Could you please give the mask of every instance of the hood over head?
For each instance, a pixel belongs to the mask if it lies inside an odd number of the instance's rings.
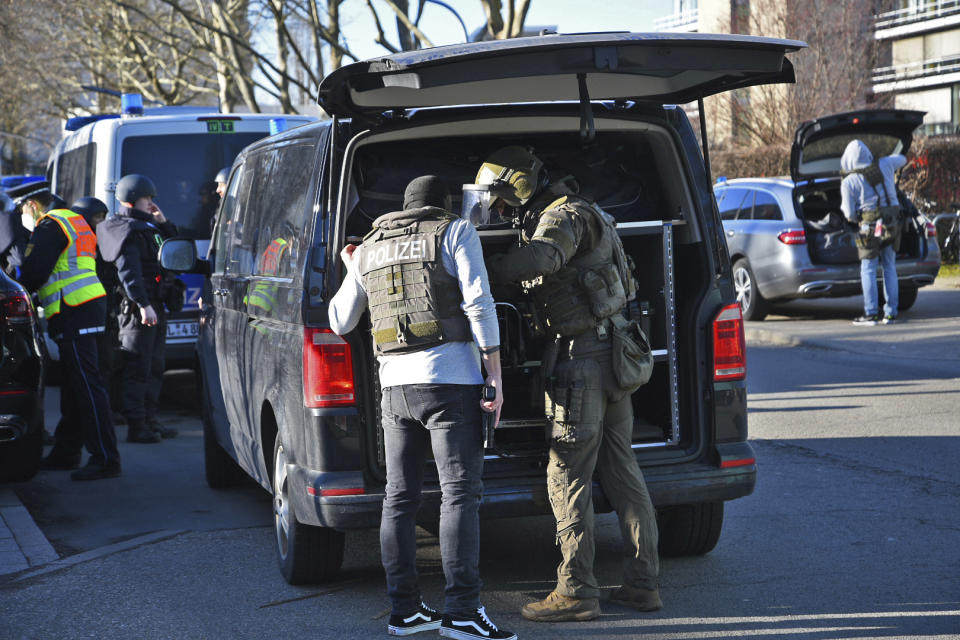
[[[848,143],[841,157],[841,171],[844,173],[849,173],[855,170],[868,167],[873,161],[873,156],[870,150],[862,141],[855,139]]]

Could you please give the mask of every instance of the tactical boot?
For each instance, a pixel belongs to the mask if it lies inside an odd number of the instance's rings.
[[[597,618],[601,614],[598,598],[588,598],[582,599],[565,596],[554,591],[542,601],[526,604],[521,611],[523,617],[532,621],[554,622],[569,621],[585,621]]]
[[[80,466],[81,458],[81,453],[69,454],[58,452],[55,448],[46,457],[42,459],[40,466],[40,470],[71,470],[76,469]]]
[[[117,477],[121,474],[121,466],[119,462],[108,464],[100,464],[90,460],[85,466],[71,473],[71,478],[76,481],[89,481]]]
[[[654,611],[662,608],[662,603],[658,589],[646,589],[627,585],[623,585],[612,592],[610,598],[610,602],[633,608],[642,611]]]
[[[145,424],[142,419],[128,419],[128,428],[127,443],[159,443],[162,437],[148,428]]]
[[[178,433],[178,430],[164,425],[155,418],[148,418],[146,421],[146,425],[149,430],[159,435],[163,439],[169,439],[177,437]]]

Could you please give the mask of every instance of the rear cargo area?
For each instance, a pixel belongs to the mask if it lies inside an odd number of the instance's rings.
[[[840,181],[818,183],[810,187],[797,189],[795,206],[798,216],[803,220],[811,261],[815,264],[859,264],[859,259],[855,244],[856,230],[845,221],[841,208]],[[918,259],[923,257],[924,243],[924,230],[921,222],[912,215],[907,215],[897,259]],[[915,211],[902,191],[898,196],[905,212]]]
[[[359,242],[379,215],[401,209],[403,189],[411,179],[428,173],[446,178],[454,198],[454,212],[459,212],[461,185],[472,184],[485,155],[506,144],[530,145],[549,170],[552,181],[568,179],[615,218],[628,255],[632,256],[640,291],[627,310],[647,331],[656,361],[652,380],[634,394],[634,447],[673,451],[679,455],[696,446],[700,422],[697,398],[703,396],[692,369],[698,366],[695,345],[677,339],[707,340],[694,329],[694,321],[710,283],[705,246],[672,137],[664,131],[643,123],[617,122],[606,128],[598,121],[596,142],[584,146],[577,137],[575,118],[524,120],[514,125],[489,126],[488,130],[541,128],[541,133],[521,135],[453,133],[454,125],[415,129],[392,136],[380,134],[358,145],[352,165],[352,210],[342,234],[348,242]],[[547,445],[541,358],[548,338],[541,333],[530,302],[518,286],[493,288],[500,326],[505,400],[494,448],[488,451],[487,474],[510,473],[541,474]],[[519,241],[518,228],[479,230],[485,257],[501,252]],[[416,154],[412,156],[409,136],[417,136]],[[370,417],[371,428],[379,431],[379,418]],[[371,371],[376,371],[372,353],[367,352]],[[368,403],[379,411],[378,396]],[[381,432],[369,434],[382,443]]]

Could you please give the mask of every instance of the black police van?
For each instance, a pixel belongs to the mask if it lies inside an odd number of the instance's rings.
[[[572,175],[584,193],[615,217],[641,289],[629,312],[646,324],[656,362],[651,381],[634,394],[634,448],[659,514],[663,555],[703,554],[715,547],[723,521],[723,502],[751,494],[758,470],[747,436],[744,337],[724,238],[701,148],[683,108],[663,105],[699,101],[705,96],[762,83],[793,82],[793,67],[784,55],[805,46],[802,42],[743,36],[614,33],[546,36],[459,45],[402,53],[346,66],[331,73],[321,84],[319,102],[333,119],[298,128],[248,146],[235,161],[206,261],[188,241],[168,240],[161,253],[165,267],[207,272],[198,345],[202,377],[206,477],[211,486],[224,488],[248,474],[272,493],[281,573],[292,584],[332,577],[342,564],[345,531],[379,525],[385,478],[378,384],[367,320],[342,340],[328,329],[327,306],[345,274],[337,256],[346,242],[358,242],[379,214],[401,208],[403,189],[413,177],[435,173],[455,185],[471,183],[488,153],[509,143],[531,146],[557,179]],[[545,483],[547,448],[539,358],[544,344],[523,295],[494,290],[502,334],[505,404],[493,447],[486,452],[482,518],[550,513]],[[440,493],[435,469],[428,463],[422,519],[438,518]],[[501,251],[518,237],[516,228],[481,229],[484,253]],[[596,509],[611,509],[598,484],[594,486]]]

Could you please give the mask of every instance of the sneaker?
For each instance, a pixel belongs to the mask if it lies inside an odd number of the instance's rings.
[[[462,640],[517,640],[516,634],[506,630],[498,628],[486,615],[485,608],[480,606],[472,616],[467,617],[444,615],[439,631],[440,636]]]
[[[524,605],[521,610],[523,617],[528,620],[542,622],[581,621],[591,620],[600,616],[599,602],[597,598],[579,598],[566,596],[553,591],[543,600]]]
[[[610,598],[610,602],[633,608],[642,611],[653,611],[661,609],[663,605],[660,597],[658,589],[648,589],[627,585],[623,585],[612,592]]]
[[[881,322],[885,325],[893,324],[897,322],[897,320],[896,316],[893,316],[888,314],[883,317],[883,318]]]
[[[868,316],[864,315],[857,318],[853,320],[852,324],[859,326],[873,326],[877,325],[878,321],[876,316]]]
[[[414,634],[423,631],[439,629],[442,621],[442,616],[435,610],[421,602],[417,611],[407,616],[397,615],[391,615],[388,625],[388,632],[390,635],[403,636]]]
[[[87,481],[118,477],[121,472],[121,467],[119,463],[103,465],[89,460],[85,466],[71,473],[71,478],[76,481]]]

